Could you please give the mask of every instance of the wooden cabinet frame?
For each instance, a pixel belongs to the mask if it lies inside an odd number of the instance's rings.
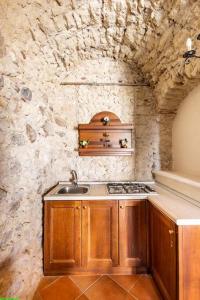
[[[44,248],[44,269],[45,275],[68,274],[76,274],[88,272],[93,272],[130,274],[146,270],[146,259],[147,255],[146,236],[146,225],[145,200],[131,200],[127,201],[109,200],[92,200],[68,201],[45,201]],[[135,249],[131,258],[127,254],[127,245],[134,244]],[[123,224],[134,224],[134,231],[130,230]],[[126,207],[123,212],[120,207],[122,204]],[[56,236],[55,230],[59,231]],[[129,217],[126,216],[126,209]],[[70,226],[70,231],[66,228]],[[74,239],[71,234],[75,234]]]

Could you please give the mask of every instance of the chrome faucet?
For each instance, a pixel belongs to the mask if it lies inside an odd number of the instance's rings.
[[[75,170],[71,170],[72,178],[72,184],[76,186],[78,185],[78,179],[77,172]]]

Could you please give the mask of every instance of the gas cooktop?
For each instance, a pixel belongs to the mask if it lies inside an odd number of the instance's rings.
[[[116,194],[120,195],[129,194],[129,195],[134,194],[149,194],[156,193],[156,192],[150,185],[143,183],[109,183],[108,182],[107,187],[109,194]]]

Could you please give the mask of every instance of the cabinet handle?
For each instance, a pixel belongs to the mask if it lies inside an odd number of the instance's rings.
[[[173,248],[174,246],[174,242],[173,238],[174,230],[169,230],[170,238],[170,247]]]
[[[87,207],[88,206],[83,206],[83,209],[86,209]]]
[[[81,208],[79,207],[78,205],[76,208],[77,210]]]
[[[123,209],[125,207],[121,205],[120,204],[120,208]]]

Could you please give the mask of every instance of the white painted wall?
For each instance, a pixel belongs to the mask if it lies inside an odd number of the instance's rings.
[[[173,170],[177,172],[189,175],[189,176],[200,177],[200,85],[192,91],[185,99],[182,103],[177,113],[176,117],[174,121],[172,133],[172,144],[173,166]]]

